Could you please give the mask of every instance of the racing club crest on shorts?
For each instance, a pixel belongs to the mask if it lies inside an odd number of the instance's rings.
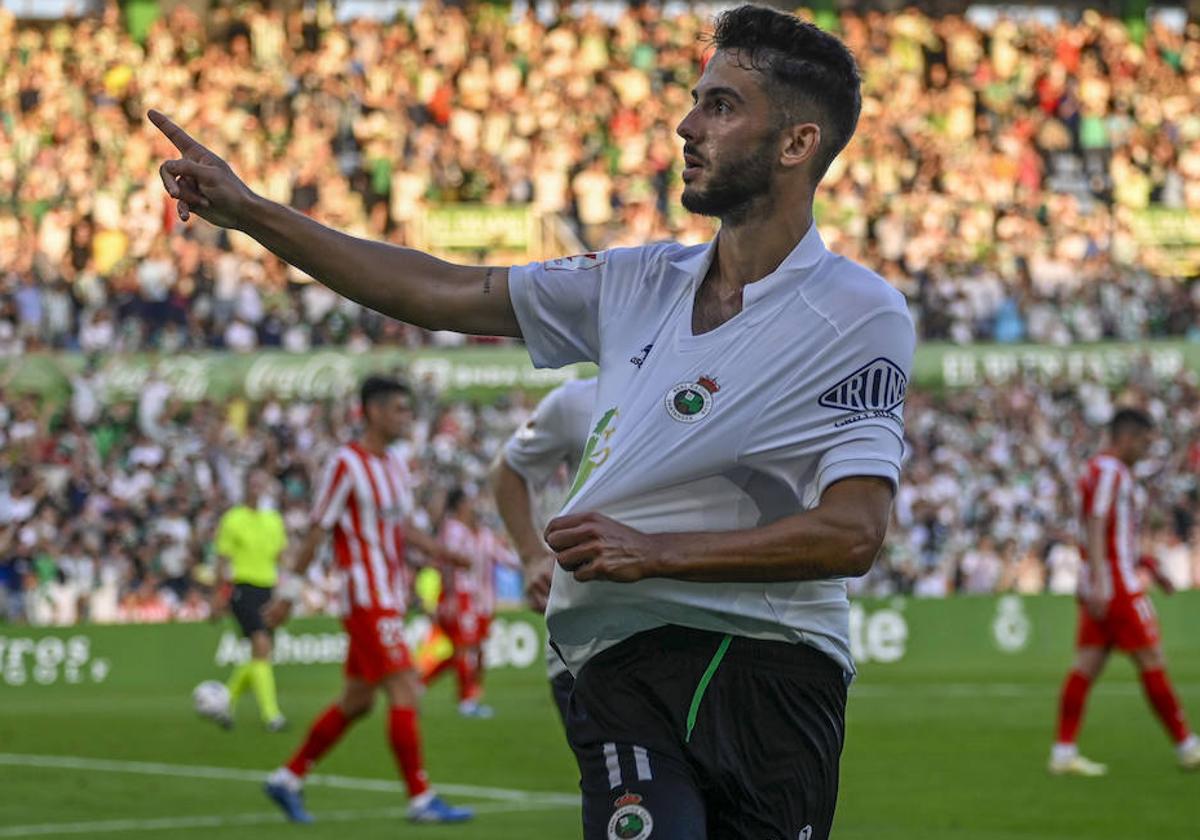
[[[649,811],[641,805],[642,797],[632,793],[626,793],[614,802],[615,810],[607,826],[607,840],[647,840],[651,835],[653,827],[653,820]]]

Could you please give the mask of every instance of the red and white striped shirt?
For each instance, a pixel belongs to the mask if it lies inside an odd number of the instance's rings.
[[[1086,596],[1097,590],[1110,600],[1116,597],[1126,597],[1142,592],[1142,586],[1134,568],[1138,557],[1138,535],[1144,493],[1135,485],[1131,470],[1113,455],[1101,454],[1090,459],[1078,484],[1081,504],[1082,554],[1084,561],[1079,580],[1079,595]],[[1089,522],[1097,517],[1105,520],[1107,556],[1101,567],[1101,580],[1094,581],[1088,557],[1087,530]]]
[[[515,554],[507,548],[493,530],[482,525],[473,530],[460,520],[453,517],[447,517],[442,524],[438,540],[449,550],[464,555],[472,561],[471,568],[449,567],[443,572],[447,593],[465,593],[471,596],[473,609],[482,614],[491,615],[495,609],[495,564],[518,566],[519,562]]]
[[[344,612],[359,610],[405,610],[409,580],[405,557],[405,522],[412,509],[411,479],[405,463],[392,451],[377,456],[355,442],[339,447],[325,470],[311,515],[312,524],[332,531],[334,560],[347,576],[341,599]]]

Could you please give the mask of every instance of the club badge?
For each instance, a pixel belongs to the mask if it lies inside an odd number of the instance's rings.
[[[632,793],[626,793],[614,802],[615,810],[607,826],[607,840],[647,840],[651,835],[653,827],[653,820],[649,811],[641,805],[642,797]]]
[[[720,389],[714,378],[709,376],[703,376],[693,383],[681,383],[674,386],[667,392],[665,400],[666,409],[672,418],[683,423],[696,423],[710,414],[714,406],[715,395]]]

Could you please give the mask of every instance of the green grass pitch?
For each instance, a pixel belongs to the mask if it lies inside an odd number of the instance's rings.
[[[61,666],[38,685],[33,654],[22,654],[27,673],[23,686],[0,679],[0,837],[185,838],[324,840],[425,837],[506,840],[579,837],[575,775],[540,667],[498,669],[488,675],[488,698],[498,712],[493,720],[460,720],[454,709],[451,681],[437,685],[422,702],[425,751],[431,776],[453,801],[479,807],[477,822],[461,827],[415,827],[402,821],[404,801],[383,735],[384,721],[379,708],[355,728],[318,769],[327,783],[311,785],[306,796],[319,823],[298,828],[281,822],[256,779],[289,755],[310,720],[334,695],[340,670],[333,664],[277,667],[281,703],[294,724],[289,733],[271,735],[258,726],[250,697],[243,698],[237,729],[229,734],[194,716],[189,691],[201,679],[225,676],[212,660],[223,627],[89,628],[51,632],[0,626],[0,676],[13,677],[13,639],[88,634],[90,659],[72,685]],[[1059,686],[1070,658],[1074,606],[1067,598],[1033,598],[1021,602],[1026,642],[1019,652],[1001,652],[993,638],[1006,608],[993,598],[900,605],[906,633],[873,618],[894,605],[870,604],[856,630],[867,659],[903,657],[893,662],[867,661],[851,693],[835,840],[1193,840],[1200,837],[1200,774],[1182,774],[1127,662],[1113,662],[1090,699],[1081,745],[1086,755],[1111,766],[1104,779],[1050,779],[1044,771]],[[1200,723],[1200,593],[1158,600],[1172,677],[1193,723]],[[293,629],[333,629],[329,622],[310,622]],[[90,669],[103,658],[98,682]]]

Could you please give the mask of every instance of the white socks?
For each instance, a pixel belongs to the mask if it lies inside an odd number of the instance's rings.
[[[1072,759],[1078,755],[1078,748],[1076,744],[1072,743],[1068,744],[1060,743],[1054,743],[1052,750],[1052,759],[1057,762],[1062,762]]]
[[[1183,756],[1200,747],[1200,738],[1194,732],[1176,746],[1177,754]]]
[[[288,767],[280,767],[274,771],[269,775],[267,780],[269,784],[285,787],[290,790],[298,792],[303,787],[303,780],[294,773]]]
[[[436,792],[431,788],[420,795],[413,797],[409,800],[409,810],[420,810],[427,806],[432,799],[436,796]]]

